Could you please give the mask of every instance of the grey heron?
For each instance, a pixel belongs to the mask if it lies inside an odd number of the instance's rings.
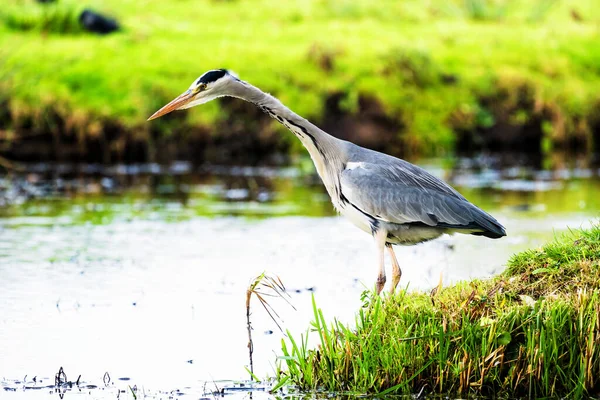
[[[150,116],[149,121],[175,110],[186,109],[225,96],[239,98],[254,104],[296,135],[310,155],[336,210],[347,218],[360,229],[372,235],[376,244],[378,268],[376,287],[378,295],[382,290],[386,281],[384,258],[385,248],[390,254],[392,265],[392,277],[391,292],[395,290],[401,276],[401,270],[394,252],[392,245],[412,245],[437,238],[443,234],[464,233],[497,239],[506,235],[505,228],[493,217],[472,204],[453,188],[421,168],[399,158],[361,147],[353,143],[335,138],[284,106],[278,99],[243,81],[223,69],[207,71],[193,82],[187,90]]]

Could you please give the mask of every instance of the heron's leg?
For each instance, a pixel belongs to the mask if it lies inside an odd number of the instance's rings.
[[[401,278],[402,272],[397,260],[395,253],[393,249],[392,244],[386,243],[386,247],[389,253],[392,263],[392,284],[390,290],[393,294]]]
[[[387,235],[387,231],[384,229],[379,229],[373,233],[378,253],[378,258],[379,266],[378,275],[376,283],[377,294],[380,294],[385,284],[386,280],[385,268],[384,259],[384,251]]]

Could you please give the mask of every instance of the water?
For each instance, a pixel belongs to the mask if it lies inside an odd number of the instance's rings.
[[[209,168],[198,171],[186,164],[177,164],[166,170],[158,166],[118,167],[109,168],[32,165],[27,172],[0,178],[0,376],[4,386],[18,390],[0,394],[2,398],[56,397],[53,377],[61,365],[72,382],[81,374],[81,381],[97,387],[71,391],[66,396],[79,394],[98,398],[131,397],[130,386],[153,398],[183,397],[196,398],[213,388],[213,381],[246,379],[248,361],[245,316],[245,292],[250,281],[264,270],[279,276],[286,285],[296,312],[283,302],[273,302],[285,328],[297,334],[306,330],[312,317],[311,295],[327,315],[349,323],[360,306],[360,292],[373,285],[376,274],[375,253],[371,238],[334,213],[324,190],[309,168]],[[396,252],[403,270],[401,284],[414,291],[435,287],[441,278],[445,284],[500,273],[512,253],[540,245],[568,227],[579,228],[600,215],[600,171],[592,169],[566,169],[549,172],[524,168],[472,169],[468,159],[447,168],[444,160],[421,162],[429,171],[448,180],[470,200],[491,213],[507,227],[508,236],[498,241],[460,234],[413,247],[398,247]],[[252,304],[255,373],[261,377],[272,375],[283,335],[257,302]],[[231,393],[238,393],[235,384],[216,382]],[[106,387],[102,379],[107,371],[112,378]],[[36,391],[21,389],[25,386],[38,387]]]

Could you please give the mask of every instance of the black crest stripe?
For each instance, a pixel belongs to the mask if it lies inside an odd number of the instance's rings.
[[[197,84],[203,83],[207,84],[208,83],[213,82],[221,78],[227,74],[227,70],[223,69],[219,69],[221,70],[212,70],[207,72],[201,76],[198,80]]]

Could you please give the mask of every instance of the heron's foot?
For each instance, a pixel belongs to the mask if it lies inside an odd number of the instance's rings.
[[[379,275],[376,282],[376,286],[377,294],[379,295],[383,289],[386,282],[386,276],[384,275]]]

